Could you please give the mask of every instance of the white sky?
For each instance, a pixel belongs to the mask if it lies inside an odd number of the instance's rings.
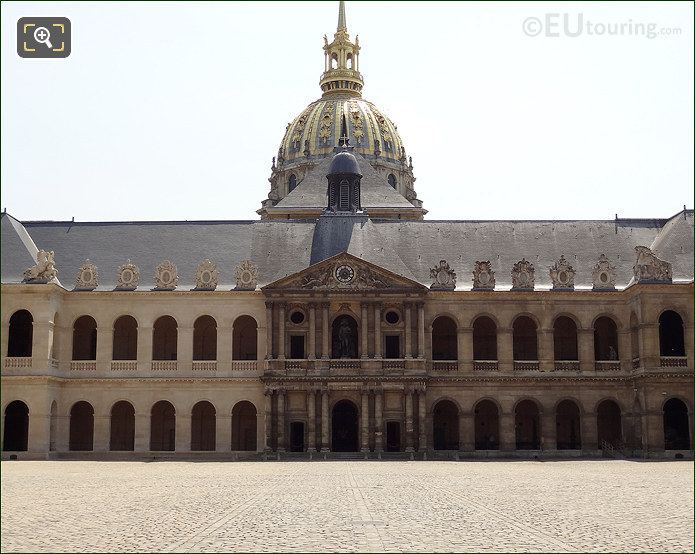
[[[693,3],[565,3],[347,2],[347,23],[351,37],[359,33],[365,97],[381,108],[398,126],[417,177],[416,190],[429,212],[427,219],[610,219],[614,217],[668,217],[693,202]],[[19,219],[134,220],[252,219],[269,189],[270,164],[289,121],[320,95],[318,80],[323,67],[322,36],[336,31],[338,1],[321,2],[163,3],[2,3],[2,206]],[[643,36],[528,37],[521,28],[525,19],[555,12],[597,23],[653,23],[659,28],[679,28],[679,34],[650,39]],[[21,16],[68,16],[72,23],[72,55],[64,60],[22,60],[16,53],[16,21]]]

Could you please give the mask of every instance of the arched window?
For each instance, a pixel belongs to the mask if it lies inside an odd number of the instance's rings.
[[[30,312],[22,309],[14,313],[11,317],[9,323],[7,357],[32,357],[33,327],[33,318]]]
[[[664,404],[663,415],[664,441],[666,450],[686,450],[690,449],[690,436],[688,414],[688,409],[684,402],[676,398],[671,398]]]
[[[458,407],[452,402],[448,400],[440,400],[434,407],[432,416],[433,426],[433,446],[434,450],[459,450],[459,418]]]
[[[578,360],[577,328],[575,323],[570,317],[562,316],[556,319],[554,323],[553,335],[554,341],[554,359],[557,361],[574,361]]]
[[[681,316],[677,313],[668,309],[660,315],[659,322],[660,356],[685,356],[684,335],[683,322]]]
[[[580,411],[576,403],[570,400],[563,400],[557,405],[556,412],[556,438],[558,450],[571,449],[581,449]]]
[[[239,317],[234,321],[233,328],[233,341],[232,356],[233,360],[257,360],[257,322],[252,316],[245,315]]]
[[[604,400],[597,406],[597,435],[599,448],[602,448],[604,441],[614,446],[618,445],[622,440],[622,429],[621,410],[617,403],[611,400]]]
[[[455,321],[449,317],[445,316],[439,316],[434,321],[432,325],[432,360],[458,360],[457,335],[457,326]]]
[[[196,319],[194,324],[193,347],[193,360],[217,360],[217,328],[215,319],[207,314]]]
[[[255,407],[250,401],[241,401],[236,404],[232,411],[232,451],[257,451],[257,412]]]
[[[397,180],[394,174],[390,173],[387,179],[390,186],[395,189],[397,188]]]
[[[137,354],[138,327],[136,319],[129,315],[125,315],[118,318],[114,323],[113,344],[113,349],[112,360],[137,360]]]
[[[353,67],[353,58],[352,54],[347,54],[346,61],[347,59],[347,67],[348,69],[352,69]]]
[[[134,408],[130,402],[124,401],[118,401],[113,406],[111,410],[110,433],[110,451],[134,451],[135,424],[135,413]]]
[[[155,321],[153,328],[153,351],[152,360],[177,360],[177,322],[172,316],[166,316],[162,316]]]
[[[73,327],[73,335],[72,360],[96,360],[97,338],[97,325],[95,320],[91,316],[85,315],[76,320]]]
[[[216,446],[216,411],[213,405],[207,401],[200,401],[193,406],[191,417],[191,451],[214,451]]]
[[[536,450],[540,449],[540,420],[538,407],[535,402],[528,400],[523,400],[517,404],[515,411],[516,445],[517,450]]]
[[[536,323],[529,317],[525,316],[521,316],[516,319],[513,324],[513,357],[515,361],[534,361],[538,359]]]
[[[338,67],[338,62],[337,53],[336,55],[335,53],[331,55],[331,68],[333,69],[337,69]]]
[[[495,322],[490,318],[486,316],[481,316],[476,319],[473,324],[473,354],[474,360],[484,361],[487,360],[497,360],[497,328]]]
[[[296,188],[297,184],[297,178],[295,174],[291,174],[289,177],[288,182],[288,193],[293,191]]]
[[[499,449],[499,411],[497,405],[490,400],[485,399],[477,403],[474,409],[475,427],[475,450],[495,450]]]
[[[28,447],[29,411],[28,406],[20,400],[16,400],[11,402],[6,406],[4,416],[3,451],[27,451]]]
[[[79,401],[72,406],[70,413],[69,450],[74,451],[89,451],[93,450],[94,421],[94,411],[92,406],[89,402],[83,401]]]
[[[619,360],[617,327],[615,323],[611,318],[603,316],[598,318],[594,324],[594,350],[595,360],[600,361],[615,361]]]
[[[155,451],[175,451],[175,446],[176,419],[174,406],[168,401],[162,400],[154,404],[151,411],[150,450]]]

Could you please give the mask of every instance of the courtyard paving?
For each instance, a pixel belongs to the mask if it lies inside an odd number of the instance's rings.
[[[0,548],[2,552],[81,551],[97,552],[138,551],[211,552],[226,551],[367,551],[371,552],[432,551],[580,551],[584,552],[619,551],[693,552],[693,464],[689,462],[637,462],[613,461],[377,462],[250,462],[246,463],[192,462],[2,462]]]

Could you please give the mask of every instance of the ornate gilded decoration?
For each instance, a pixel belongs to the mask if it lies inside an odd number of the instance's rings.
[[[98,285],[98,273],[96,265],[87,258],[78,271],[76,276],[75,289],[76,290],[90,291],[96,289]]]
[[[430,269],[430,276],[433,280],[433,281],[430,287],[433,290],[454,290],[456,285],[456,274],[454,271],[445,260],[441,260],[437,265]]]
[[[249,260],[245,260],[240,263],[235,272],[236,283],[235,290],[255,290],[257,286],[258,272],[258,266]]]
[[[176,266],[170,260],[165,260],[156,267],[154,276],[155,288],[157,290],[173,290],[176,288],[178,281],[178,275]]]
[[[598,262],[594,268],[592,273],[593,285],[593,290],[615,290],[615,268],[604,254],[601,254]]]
[[[118,269],[117,274],[117,281],[116,290],[135,290],[138,285],[140,277],[140,271],[138,267],[129,260],[127,260],[126,264],[121,265]]]
[[[490,261],[476,261],[473,272],[473,290],[494,290],[495,286],[495,281],[494,272]]]
[[[553,290],[574,290],[574,283],[575,271],[562,254],[560,258],[552,267],[549,268],[549,273],[553,286]]]
[[[200,263],[197,268],[195,278],[195,290],[206,290],[208,291],[215,290],[218,284],[219,272],[215,263],[208,259],[206,259]]]
[[[648,248],[643,246],[636,246],[637,259],[633,269],[636,282],[659,283],[672,283],[672,267],[670,263],[660,259]]]
[[[512,282],[512,290],[534,290],[535,284],[535,269],[532,263],[522,258],[522,260],[514,264],[511,272]]]
[[[35,265],[24,271],[23,278],[23,282],[30,283],[47,283],[52,280],[57,278],[58,272],[55,267],[54,252],[52,251],[39,250],[37,253],[37,261]]]

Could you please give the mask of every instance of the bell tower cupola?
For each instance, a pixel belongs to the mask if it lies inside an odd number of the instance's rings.
[[[345,2],[341,0],[339,6],[338,26],[332,42],[328,43],[328,38],[324,34],[324,51],[325,63],[324,72],[321,77],[320,84],[324,97],[337,94],[360,97],[363,86],[362,76],[359,72],[359,55],[360,47],[357,35],[354,42],[351,41],[346,27]]]

